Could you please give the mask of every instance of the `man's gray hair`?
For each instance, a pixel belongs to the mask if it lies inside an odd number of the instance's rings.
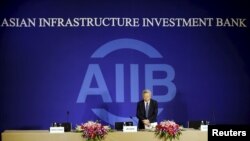
[[[149,89],[145,89],[146,90],[143,90],[142,94],[145,95],[143,94],[148,93],[152,94],[152,93]]]

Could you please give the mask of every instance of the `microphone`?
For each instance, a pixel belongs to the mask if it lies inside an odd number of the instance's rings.
[[[68,111],[66,111],[66,114],[67,122],[63,122],[62,125],[64,128],[65,133],[66,132],[70,132],[72,128],[72,125],[69,121],[69,116],[70,112]]]
[[[69,122],[69,111],[66,112],[67,116],[67,122]]]

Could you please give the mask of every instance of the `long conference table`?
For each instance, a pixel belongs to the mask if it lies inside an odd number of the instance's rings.
[[[70,132],[60,133],[51,133],[47,130],[7,130],[1,133],[1,135],[2,141],[83,141],[87,140],[82,138],[81,133]],[[116,131],[114,132],[109,132],[107,136],[105,137],[104,141],[160,141],[160,139],[156,138],[154,134],[154,132],[143,131],[139,131],[134,133],[127,133]],[[182,134],[179,141],[206,141],[208,140],[208,136],[206,131],[203,131],[191,129],[185,129],[182,133]]]

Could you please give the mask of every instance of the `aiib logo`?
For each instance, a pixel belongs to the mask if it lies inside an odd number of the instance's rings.
[[[77,103],[85,103],[87,97],[93,95],[97,95],[101,97],[104,103],[124,103],[124,81],[124,64],[115,64],[115,88],[116,86],[115,95],[115,101],[111,99],[110,91],[105,80],[105,76],[102,72],[102,66],[99,64],[89,64],[81,87],[79,95],[77,99]],[[152,90],[153,94],[154,94],[153,89],[154,86],[163,86],[167,88],[167,94],[153,95],[153,98],[159,102],[169,102],[175,97],[176,93],[176,86],[172,81],[174,80],[175,74],[173,67],[167,64],[145,64],[145,88]],[[160,59],[164,57],[153,47],[145,42],[133,39],[125,38],[109,41],[100,47],[93,53],[91,57],[92,59],[99,58],[104,58],[108,55],[118,50],[128,49],[140,52],[150,58],[158,58]],[[139,96],[141,93],[139,90],[139,64],[130,64],[130,93],[130,102],[133,103],[140,101]],[[108,123],[112,125],[117,121],[127,121],[131,118],[115,115],[103,108],[94,108],[90,110],[92,110],[99,118]],[[166,73],[165,78],[154,78],[153,73],[158,71]],[[98,86],[94,88],[90,86],[91,84],[94,77]],[[159,108],[158,113],[159,114],[162,112],[163,108]],[[134,121],[138,119],[136,117],[132,117]]]

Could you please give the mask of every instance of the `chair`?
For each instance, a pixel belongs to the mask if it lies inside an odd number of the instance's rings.
[[[200,120],[196,120],[194,121],[188,121],[188,128],[190,128],[199,129],[202,121]]]
[[[119,131],[121,131],[123,128],[123,122],[115,122],[115,129]]]

